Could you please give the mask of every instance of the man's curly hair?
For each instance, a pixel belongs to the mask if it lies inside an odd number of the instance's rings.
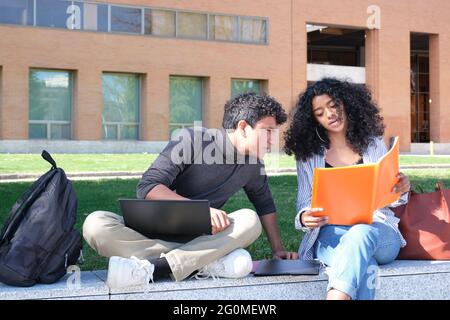
[[[242,120],[246,121],[253,128],[257,122],[263,118],[268,116],[272,116],[275,118],[277,125],[283,124],[287,120],[287,116],[280,103],[273,98],[266,94],[248,93],[244,93],[226,102],[224,109],[224,113],[222,125],[224,129],[236,129],[239,121]]]
[[[315,154],[324,155],[325,148],[330,148],[330,142],[327,135],[326,129],[319,125],[312,111],[312,102],[314,97],[326,94],[333,100],[338,109],[343,107],[347,117],[348,126],[346,134],[347,139],[354,151],[361,155],[365,152],[367,148],[373,139],[384,135],[384,128],[383,119],[380,114],[380,110],[372,99],[371,91],[364,85],[351,83],[331,78],[325,78],[307,87],[306,91],[300,94],[298,102],[293,110],[292,121],[289,128],[285,133],[284,139],[285,143],[284,150],[289,155],[294,154],[296,159],[304,161]],[[326,142],[324,142],[320,139],[316,132],[316,128],[321,138]]]

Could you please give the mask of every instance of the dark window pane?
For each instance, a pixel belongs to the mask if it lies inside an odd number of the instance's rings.
[[[430,111],[430,98],[429,94],[415,94],[411,100],[411,110],[412,108],[411,117],[411,128],[412,142],[430,142],[430,121],[429,117]]]
[[[70,129],[71,129],[69,124],[51,124],[50,131],[50,135],[51,139],[69,139],[71,138]]]
[[[419,56],[418,61],[418,68],[419,68],[418,72],[421,73],[428,73],[429,71],[429,57],[427,56]]]
[[[318,48],[314,48],[308,51],[308,63],[321,64],[333,65],[354,66],[358,66],[357,59],[356,60],[357,53],[356,49],[345,50],[341,50],[332,48],[325,50]]]
[[[121,129],[121,139],[133,140],[137,140],[138,138],[138,126],[136,125],[123,125]]]
[[[419,74],[419,92],[423,93],[428,92],[429,92],[429,75],[427,74]]]
[[[118,126],[116,125],[103,125],[103,135],[104,139],[111,140],[117,140],[118,138]]]
[[[14,24],[25,25],[33,25],[33,9],[34,9],[32,0],[0,0],[0,23]]]
[[[36,24],[39,26],[51,27],[62,28],[70,28],[72,22],[73,10],[71,10],[72,6],[72,1],[46,0],[38,0],[36,6]]]
[[[413,72],[417,72],[417,55],[411,55],[410,63],[411,65],[411,69]]]
[[[97,18],[98,16],[97,24],[98,30],[101,31],[107,32],[108,30],[108,9],[107,5],[97,5]]]
[[[141,33],[141,9],[137,8],[117,7],[113,6],[111,9],[111,31],[120,32]]]
[[[415,113],[416,111],[416,106],[417,94],[413,94],[415,93],[411,94],[411,113]]]
[[[29,124],[29,138],[32,139],[47,139],[47,125],[45,124]]]

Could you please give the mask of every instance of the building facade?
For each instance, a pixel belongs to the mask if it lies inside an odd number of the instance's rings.
[[[38,152],[44,147],[53,152],[154,152],[160,150],[174,130],[201,121],[205,127],[217,127],[221,125],[224,103],[233,96],[246,91],[263,91],[275,97],[289,110],[308,83],[326,76],[334,76],[369,85],[381,110],[387,127],[386,138],[399,135],[403,152],[426,152],[429,140],[435,142],[436,152],[450,152],[450,24],[450,2],[446,0],[344,0],[340,1],[324,0],[108,0],[104,1],[28,0],[0,0],[0,152]]]

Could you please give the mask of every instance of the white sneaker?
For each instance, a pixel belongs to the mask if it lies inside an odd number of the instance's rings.
[[[247,276],[251,272],[252,268],[252,260],[249,252],[243,249],[237,249],[223,257],[207,265],[200,270],[195,277],[198,279],[203,279],[211,277],[214,279],[219,278],[241,278]]]
[[[130,259],[114,256],[109,259],[109,263],[107,279],[107,285],[112,289],[141,285],[148,288],[149,282],[153,280],[154,265],[147,260],[143,259],[139,259],[133,256]]]

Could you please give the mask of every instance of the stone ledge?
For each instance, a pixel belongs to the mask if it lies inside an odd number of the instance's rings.
[[[75,281],[70,280],[75,279],[73,274],[68,274],[59,281],[53,284],[38,284],[31,287],[16,287],[10,286],[0,283],[0,300],[44,299],[61,299],[66,298],[75,299],[79,297],[87,297],[95,299],[95,297],[102,296],[109,298],[109,290],[104,281],[99,278],[94,272],[87,271],[80,274],[80,284],[78,287]]]
[[[0,283],[0,300],[7,299],[50,299],[67,300],[90,299],[94,300],[103,299],[120,300],[129,299],[168,300],[177,299],[182,300],[186,299],[207,300],[219,299],[224,300],[232,299],[237,300],[243,299],[250,300],[305,300],[324,299],[327,283],[327,277],[323,269],[319,276],[289,276],[255,277],[251,275],[242,279],[208,279],[202,280],[190,279],[180,282],[176,282],[168,280],[150,284],[146,293],[142,287],[126,288],[119,290],[110,290],[105,283],[107,271],[103,270],[82,272],[80,287],[70,288],[71,282],[67,286],[68,275],[55,284],[49,285],[40,284],[29,288],[10,287]],[[380,285],[376,299],[450,299],[450,261],[405,261],[398,260],[380,268]]]

